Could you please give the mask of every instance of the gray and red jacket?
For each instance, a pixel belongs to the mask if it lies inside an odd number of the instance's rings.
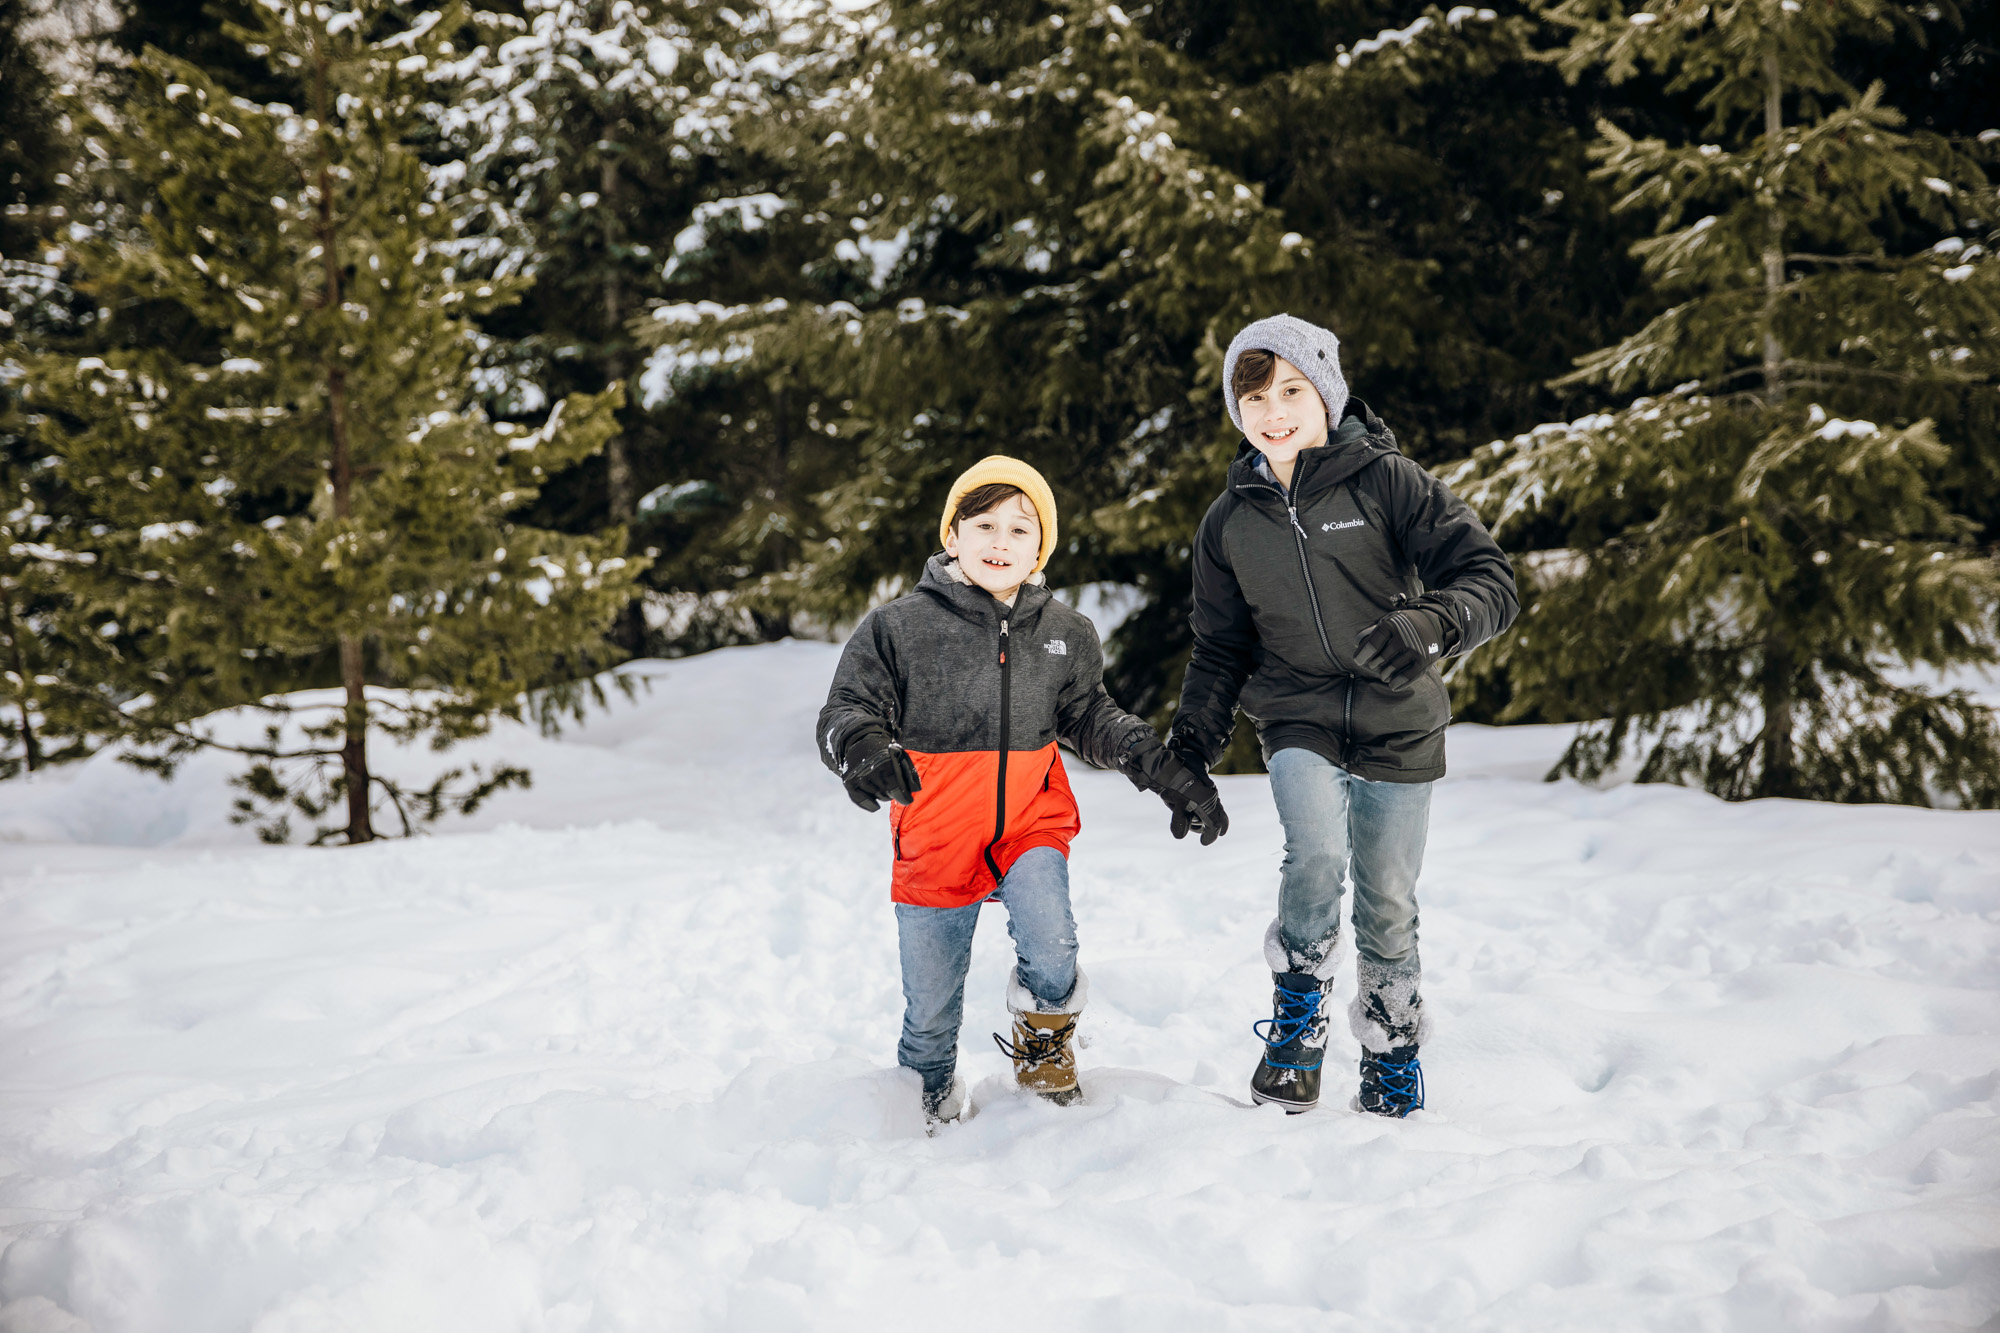
[[[1135,749],[1160,743],[1149,724],[1117,707],[1103,688],[1101,647],[1092,623],[1039,585],[1022,586],[1011,609],[977,586],[958,581],[942,554],[931,556],[917,590],[869,612],[846,645],[816,728],[817,749],[828,768],[843,776],[854,741],[873,730],[898,742],[913,758],[923,786],[911,805],[890,804],[895,859],[891,895],[895,902],[932,907],[961,907],[989,896],[1021,853],[1043,845],[1065,852],[1080,828],[1080,816],[1056,745],[1059,738],[1095,766],[1126,767]]]
[[[1199,526],[1193,553],[1193,647],[1170,745],[1210,766],[1230,741],[1237,705],[1256,722],[1265,760],[1284,747],[1307,748],[1366,779],[1416,783],[1442,777],[1449,697],[1435,665],[1400,690],[1355,662],[1356,638],[1382,617],[1415,606],[1436,613],[1447,627],[1445,650],[1462,654],[1509,627],[1519,609],[1512,566],[1478,518],[1444,483],[1401,454],[1390,431],[1362,401],[1352,399],[1327,444],[1300,452],[1289,491],[1259,466],[1261,454],[1246,440],[1229,470],[1227,485]]]

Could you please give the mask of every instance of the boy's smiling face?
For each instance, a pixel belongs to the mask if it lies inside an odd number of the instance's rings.
[[[994,509],[965,518],[955,525],[945,544],[946,555],[956,558],[962,572],[977,586],[1007,602],[1034,571],[1041,544],[1041,527],[1035,509],[1025,496],[1017,493],[1002,500]]]
[[[1273,379],[1263,389],[1243,396],[1238,400],[1245,433],[1252,446],[1260,450],[1272,465],[1288,474],[1300,451],[1325,444],[1328,434],[1327,409],[1318,391],[1298,369],[1282,358],[1276,358]]]

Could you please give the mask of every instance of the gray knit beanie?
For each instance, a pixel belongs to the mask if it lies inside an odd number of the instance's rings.
[[[1326,404],[1330,424],[1339,422],[1350,394],[1339,364],[1337,337],[1332,331],[1287,314],[1280,314],[1250,323],[1232,339],[1225,357],[1222,382],[1228,413],[1240,433],[1244,427],[1233,385],[1237,361],[1244,352],[1257,349],[1271,352],[1297,368],[1313,384]]]

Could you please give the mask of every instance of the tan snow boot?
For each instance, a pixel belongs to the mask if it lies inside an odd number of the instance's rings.
[[[994,1034],[996,1045],[1013,1060],[1017,1083],[1023,1090],[1032,1092],[1060,1105],[1071,1104],[1079,1095],[1075,1059],[1071,1046],[1076,1020],[1074,1014],[1029,1012],[1014,1014],[1012,1044]]]
[[[1013,1061],[1018,1086],[1059,1105],[1069,1105],[1081,1097],[1072,1042],[1078,1016],[1087,996],[1087,983],[1080,969],[1070,996],[1058,1012],[1043,1012],[1041,1003],[1021,983],[1017,973],[1009,979],[1008,1006],[1013,1016],[1012,1043],[994,1033],[995,1044]]]

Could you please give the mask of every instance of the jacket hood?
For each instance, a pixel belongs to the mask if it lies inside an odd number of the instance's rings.
[[[1363,400],[1350,397],[1340,420],[1325,444],[1300,452],[1291,489],[1301,497],[1341,483],[1381,457],[1401,454],[1391,431]],[[1261,452],[1245,437],[1229,469],[1227,484],[1231,490],[1246,486],[1261,488],[1270,485],[1256,471]]]
[[[940,552],[930,555],[918,584],[918,590],[939,599],[959,613],[975,620],[996,621],[1011,610],[984,589],[967,581],[956,569],[956,561]],[[1052,596],[1037,572],[1018,591],[1010,613],[1018,621],[1024,614],[1037,612]]]

